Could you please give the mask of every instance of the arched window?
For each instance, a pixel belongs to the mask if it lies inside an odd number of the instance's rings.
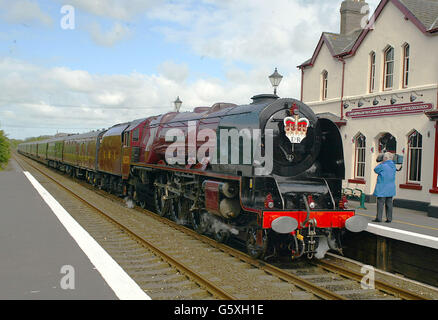
[[[408,87],[409,83],[409,78],[410,58],[410,46],[409,44],[405,44],[403,47],[403,88],[404,88]]]
[[[375,88],[375,84],[376,66],[376,56],[375,52],[371,52],[370,57],[370,87],[369,91],[370,93],[374,92]]]
[[[380,136],[380,137],[378,141],[378,149],[379,153],[391,152],[391,153],[395,154],[397,149],[397,142],[396,138],[389,133],[385,133]]]
[[[421,181],[421,175],[422,153],[422,135],[415,130],[408,136],[408,182],[417,183]]]
[[[326,100],[328,96],[328,73],[325,69],[322,74],[322,100]]]
[[[393,88],[394,67],[394,49],[393,47],[389,47],[385,50],[384,55],[384,89],[389,89]]]
[[[365,166],[366,144],[366,138],[363,134],[359,134],[355,139],[355,178],[358,178],[363,179],[365,176]]]

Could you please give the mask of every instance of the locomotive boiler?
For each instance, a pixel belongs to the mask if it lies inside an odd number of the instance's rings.
[[[129,196],[141,206],[180,223],[189,225],[200,233],[212,235],[217,241],[225,242],[231,237],[242,240],[251,256],[255,258],[267,258],[271,256],[286,255],[296,258],[303,256],[321,258],[328,249],[342,251],[341,237],[345,229],[358,233],[366,228],[366,222],[346,207],[346,201],[341,194],[341,186],[345,171],[341,136],[337,127],[331,120],[319,117],[305,104],[295,99],[281,99],[275,95],[259,95],[252,98],[253,102],[244,106],[220,102],[210,107],[199,107],[190,112],[172,112],[117,125],[109,129],[84,136],[69,136],[64,143],[69,146],[67,150],[74,150],[72,143],[76,142],[77,159],[81,159],[81,154],[88,155],[87,161],[78,161],[79,165],[57,159],[57,166],[86,179],[97,186],[122,196]],[[34,157],[32,143],[20,145],[19,151]],[[52,163],[51,155],[46,148],[45,161]],[[44,151],[37,151],[38,159],[44,158]],[[49,145],[51,141],[39,143],[37,147]]]

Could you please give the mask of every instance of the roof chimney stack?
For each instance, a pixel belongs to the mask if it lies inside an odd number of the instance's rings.
[[[346,35],[359,30],[363,28],[362,23],[363,19],[366,22],[363,18],[369,16],[370,9],[368,4],[363,0],[344,0],[341,5],[340,14],[341,12],[341,29],[340,31],[342,35]]]

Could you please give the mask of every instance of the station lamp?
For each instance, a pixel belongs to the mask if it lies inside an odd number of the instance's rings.
[[[277,69],[276,67],[274,72],[270,77],[269,75],[269,79],[271,83],[274,88],[274,93],[276,96],[277,92],[277,88],[281,82],[283,78],[283,76],[278,73]]]
[[[418,96],[424,97],[423,96],[423,94],[420,94],[414,91],[411,95],[410,97],[410,101],[413,102],[415,102],[417,100]],[[413,94],[415,93],[416,95]]]
[[[175,101],[174,100],[175,112],[180,112],[180,109],[182,105],[182,101],[180,100],[179,95]]]

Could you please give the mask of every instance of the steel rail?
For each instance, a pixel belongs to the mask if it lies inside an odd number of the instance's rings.
[[[104,212],[66,187],[62,184],[26,160],[22,159],[18,160],[14,154],[14,158],[20,166],[24,169],[20,162],[23,161],[30,166],[65,190],[70,194],[94,210],[119,228],[123,230],[140,243],[160,257],[168,263],[200,285],[213,295],[221,299],[228,300],[237,300],[235,297],[203,277],[160,249],[147,240],[137,234],[124,225],[120,223]]]
[[[180,231],[185,232],[208,244],[213,246],[218,249],[229,254],[234,257],[263,270],[284,280],[292,283],[324,299],[330,299],[347,300],[345,296],[338,295],[315,285],[290,273],[272,265],[252,258],[248,255],[238,250],[218,242],[189,228],[180,225],[168,219],[159,216],[148,210],[136,207],[135,210],[145,213],[154,218]],[[422,296],[382,281],[375,280],[375,284],[377,289],[406,300],[428,300],[427,297]],[[363,274],[358,273],[322,260],[313,264],[329,271],[359,282],[363,279]]]
[[[379,280],[374,280],[375,289],[383,291],[395,296],[399,297],[404,300],[428,300],[427,298],[421,295],[408,291],[404,289],[387,283]],[[360,282],[364,275],[360,273],[350,270],[329,262],[321,260],[313,264],[324,269],[355,280]]]
[[[311,293],[320,298],[326,300],[348,300],[347,298],[324,288],[316,285],[289,272],[259,260],[255,259],[240,251],[218,242],[204,235],[199,234],[195,231],[183,226],[179,225],[172,221],[159,217],[155,214],[149,211],[142,209],[142,211],[146,211],[147,213],[152,215],[170,226],[187,233],[204,242],[240,260],[253,266],[294,285],[306,291]]]

